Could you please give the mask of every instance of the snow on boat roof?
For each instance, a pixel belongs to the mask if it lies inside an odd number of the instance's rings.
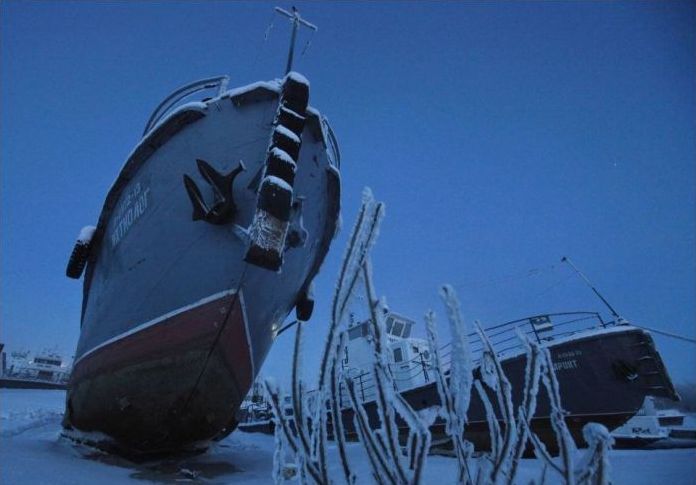
[[[247,102],[251,102],[266,98],[276,97],[279,95],[282,85],[282,81],[278,79],[271,81],[261,81],[229,90],[223,93],[218,97],[211,100],[212,101],[228,98],[237,104],[243,104]]]
[[[255,90],[259,88],[265,89],[279,93],[281,88],[281,79],[276,79],[271,81],[260,81],[256,82],[243,86],[231,89],[225,92],[221,96],[222,98],[227,97],[232,97]]]

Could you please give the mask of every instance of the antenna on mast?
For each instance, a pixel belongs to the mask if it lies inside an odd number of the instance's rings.
[[[276,12],[290,19],[292,23],[292,32],[287,64],[285,74],[289,73],[292,69],[297,31],[300,25],[304,26],[312,30],[317,31],[318,27],[301,18],[298,10],[293,5],[291,13],[279,7],[275,7]]]
[[[568,257],[564,256],[561,260],[561,262],[565,262],[569,264],[573,269],[585,282],[600,299],[607,307],[610,311],[613,316],[617,319],[617,323],[621,323],[625,321],[616,311],[610,304],[599,292],[592,284],[588,278],[578,269]]]

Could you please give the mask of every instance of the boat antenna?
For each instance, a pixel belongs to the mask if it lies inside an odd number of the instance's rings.
[[[297,31],[301,25],[306,27],[314,31],[318,31],[318,27],[301,18],[298,10],[293,5],[291,13],[279,7],[275,7],[275,11],[280,14],[289,18],[292,23],[292,29],[290,46],[285,74],[288,74],[292,69]]]
[[[561,261],[569,264],[573,269],[585,282],[599,298],[607,307],[610,311],[613,316],[619,321],[623,320],[622,318],[610,304],[599,292],[593,285],[590,281],[573,263],[568,257],[564,256]]]

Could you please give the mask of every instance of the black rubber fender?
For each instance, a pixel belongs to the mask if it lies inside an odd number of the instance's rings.
[[[259,192],[258,201],[258,209],[268,213],[277,219],[285,222],[289,221],[292,199],[292,189],[283,181],[275,177],[267,176],[262,182]]]
[[[300,138],[305,125],[305,117],[291,110],[284,106],[280,106],[276,120],[276,125],[282,125],[288,128],[296,135]]]
[[[306,111],[309,99],[309,86],[303,82],[302,82],[291,75],[287,75],[282,90],[281,96],[284,106],[301,115],[305,113]]]
[[[92,243],[78,240],[75,245],[70,256],[66,269],[66,276],[70,278],[77,279],[81,277],[88,260],[91,244]]]
[[[287,153],[277,148],[272,150],[268,153],[266,174],[278,177],[285,181],[291,186],[295,183],[294,182],[296,171],[296,164]]]
[[[308,321],[312,316],[315,304],[313,283],[311,283],[306,290],[301,291],[296,303],[295,310],[297,319],[301,321]]]
[[[271,148],[276,147],[285,152],[294,160],[297,161],[299,156],[301,142],[291,130],[281,125],[279,125],[274,129],[272,137]]]

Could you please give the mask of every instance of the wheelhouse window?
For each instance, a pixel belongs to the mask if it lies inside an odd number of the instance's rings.
[[[403,355],[401,347],[397,347],[393,349],[394,361],[394,362],[398,363],[403,361]]]
[[[386,321],[386,325],[387,333],[392,333],[392,329],[394,322],[394,318],[391,316],[389,316]]]
[[[366,323],[362,323],[348,330],[348,334],[349,340],[353,340],[362,337],[367,336],[368,329]]]

